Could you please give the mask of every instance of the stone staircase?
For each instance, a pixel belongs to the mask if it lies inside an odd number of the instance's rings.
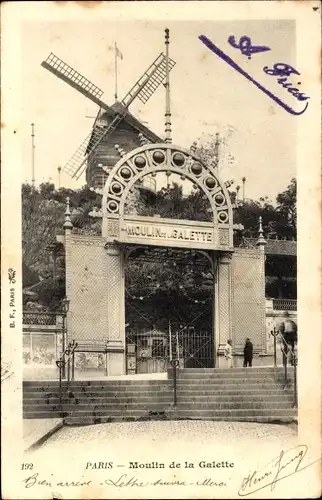
[[[185,369],[180,372],[177,384],[177,406],[172,411],[172,418],[176,418],[232,421],[281,422],[291,422],[297,418],[297,410],[294,406],[293,374],[290,367],[287,387],[285,388],[283,368],[263,368],[233,368],[229,369]]]
[[[291,422],[297,419],[297,409],[293,407],[294,397],[291,366],[290,368],[288,384],[285,389],[283,369],[263,368],[201,369],[185,369],[179,371],[177,382],[177,406],[173,407],[173,381],[171,377],[167,380],[125,380],[83,381],[63,382],[63,394],[62,403],[63,415],[67,424],[99,423],[117,421],[175,419],[195,419],[232,421],[279,422]],[[23,407],[24,418],[56,418],[60,416],[59,386],[57,382],[31,382],[24,382]]]

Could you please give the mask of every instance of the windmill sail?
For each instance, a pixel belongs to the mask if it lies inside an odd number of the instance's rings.
[[[164,80],[166,75],[166,57],[162,52],[132,88],[123,99],[121,102],[125,107],[129,107],[129,106],[137,96],[144,105]],[[171,59],[169,59],[169,71],[173,68],[176,63]]]
[[[79,73],[74,70],[65,63],[52,54],[41,65],[71,85],[112,115],[113,119],[110,125],[106,126],[99,120],[100,112],[95,122],[94,128],[82,143],[64,167],[63,171],[78,179],[82,174],[85,169],[89,156],[94,157],[96,149],[103,139],[107,137],[116,129],[118,125],[126,115],[129,105],[138,97],[144,105],[164,80],[166,75],[166,57],[162,52],[149,67],[141,77],[121,101],[120,111],[114,109],[108,106],[99,99],[103,93],[102,91]],[[173,68],[176,62],[169,58],[169,71]]]
[[[56,76],[77,90],[100,107],[106,110],[114,116],[115,112],[99,98],[103,95],[103,91],[89,80],[82,75],[52,53],[51,53],[46,60],[41,63],[42,66]]]
[[[86,163],[90,154],[92,154],[97,147],[101,142],[101,141],[113,132],[123,118],[124,115],[117,115],[113,120],[108,126],[96,125],[95,129],[89,134],[76,151],[64,167],[63,169],[64,171],[77,179],[81,176],[86,167]],[[91,151],[88,154],[87,151]]]

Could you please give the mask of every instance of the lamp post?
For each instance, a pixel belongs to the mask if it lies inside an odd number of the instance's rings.
[[[62,357],[63,362],[62,371],[62,376],[63,380],[66,377],[65,360],[66,340],[67,328],[67,314],[69,309],[69,305],[70,301],[69,301],[66,296],[62,301],[63,322],[63,329],[62,348],[62,352],[63,350]]]
[[[297,344],[294,345],[293,354],[293,359],[294,377],[294,406],[297,407],[298,407],[298,401],[297,382],[297,368],[298,358],[297,354],[298,354],[297,348]]]
[[[245,201],[245,189],[246,177],[242,177],[242,181],[243,187],[242,198],[244,204]]]
[[[59,409],[60,417],[63,417],[62,411],[63,413],[62,406],[62,371],[64,368],[65,364],[63,359],[61,359],[56,361],[56,364],[59,370]]]

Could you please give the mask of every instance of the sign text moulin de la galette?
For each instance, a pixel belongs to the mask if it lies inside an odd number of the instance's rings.
[[[144,244],[162,246],[168,246],[207,249],[213,249],[217,244],[216,230],[212,223],[204,222],[198,222],[182,220],[167,220],[154,218],[149,220],[131,219],[124,218],[121,223],[119,240],[122,242]]]

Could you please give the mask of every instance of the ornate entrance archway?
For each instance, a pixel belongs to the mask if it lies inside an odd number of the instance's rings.
[[[123,151],[118,148],[122,158],[110,172],[103,191],[102,212],[103,217],[102,236],[112,242],[116,240],[120,242],[133,243],[155,244],[163,246],[175,246],[186,247],[188,242],[191,247],[214,250],[233,250],[233,238],[232,207],[226,186],[219,178],[214,167],[204,163],[193,153],[169,144],[149,144],[136,149],[125,155]],[[144,234],[144,230],[141,226],[150,222],[147,218],[135,218],[125,215],[125,206],[129,194],[137,182],[142,182],[143,178],[148,175],[154,176],[159,172],[179,174],[183,180],[187,179],[200,189],[208,200],[212,211],[212,219],[210,223],[194,224],[188,239],[186,241],[187,233],[183,235],[169,231],[168,225],[175,230],[178,225],[168,220],[163,220],[156,230],[149,234]],[[183,226],[183,230],[188,228]]]
[[[210,366],[215,366],[216,347],[231,337],[231,254],[233,250],[233,234],[232,207],[226,185],[220,180],[214,166],[203,163],[193,152],[168,144],[148,144],[126,154],[118,148],[121,158],[110,172],[103,191],[102,210],[102,235],[106,243],[105,275],[107,280],[107,328],[110,341],[115,346],[114,365],[118,346],[123,352],[118,357],[118,371],[123,373],[127,372],[126,361],[125,302],[125,285],[124,278],[127,247],[140,245],[147,246],[194,249],[205,253],[211,264],[213,274],[212,331],[211,353],[214,362]],[[211,211],[211,220],[208,222],[140,216],[126,213],[126,204],[129,196],[135,185],[143,180],[146,175],[154,176],[160,172],[179,174],[182,180],[187,179],[200,189],[208,201]],[[181,336],[181,347],[192,364],[194,354],[201,350],[207,343],[204,339],[195,337],[194,343],[192,334],[189,342],[188,324],[179,329]],[[194,359],[198,366],[198,355]]]
[[[66,257],[66,293],[70,303],[67,321],[68,326],[67,341],[75,340],[90,350],[91,346],[103,345],[106,353],[108,375],[126,374],[125,284],[124,275],[127,248],[139,245],[147,248],[195,250],[208,256],[213,270],[212,333],[214,366],[216,358],[221,364],[223,348],[228,338],[232,338],[235,353],[242,355],[245,337],[252,337],[255,352],[266,355],[265,309],[264,240],[261,228],[255,248],[233,248],[233,232],[232,209],[226,184],[221,182],[214,167],[205,164],[191,151],[187,151],[167,143],[142,146],[125,155],[118,147],[121,158],[109,174],[102,196],[102,210],[98,213],[102,218],[102,236],[97,236],[74,234],[68,205],[65,216],[64,237],[57,237],[65,245]],[[210,220],[205,222],[157,217],[146,217],[128,214],[125,206],[132,188],[147,175],[153,175],[159,172],[173,173],[190,180],[200,189],[209,202],[211,214]],[[186,351],[195,353],[198,346],[186,346]]]

